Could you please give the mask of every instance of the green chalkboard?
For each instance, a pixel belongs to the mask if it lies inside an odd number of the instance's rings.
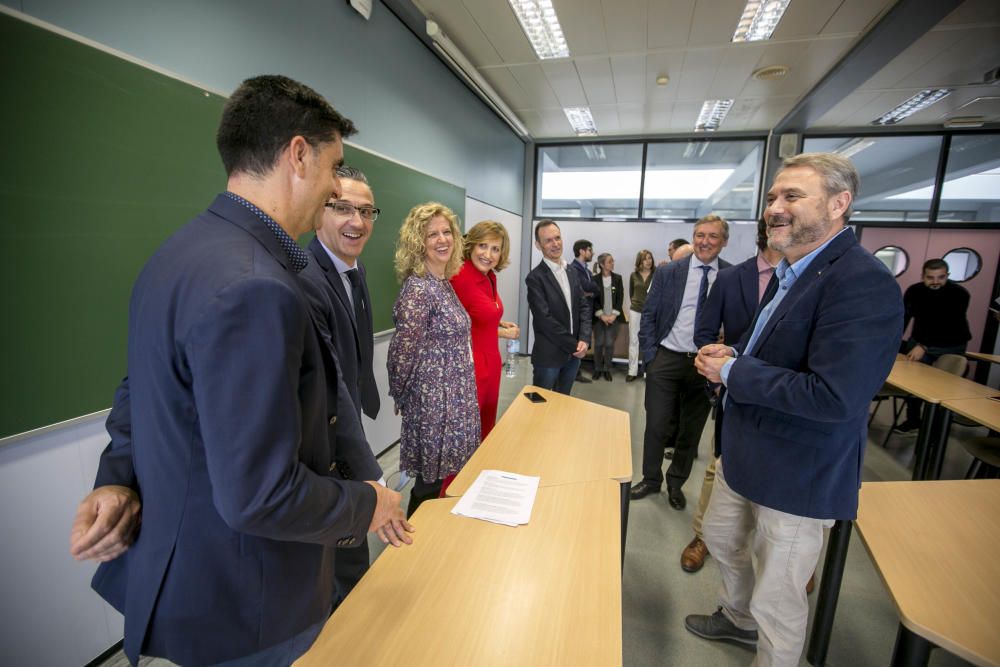
[[[203,209],[225,186],[225,174],[213,142],[224,98],[0,12],[0,75],[5,91],[0,117],[4,158],[0,163],[0,218],[3,226],[0,247],[0,310],[5,316],[0,335],[3,364],[0,438],[109,408],[114,390],[126,370],[127,308],[132,283],[148,257],[170,234]],[[436,198],[463,214],[464,190],[349,146],[347,157],[367,172],[383,213],[363,257],[369,272],[376,330],[391,328],[391,307],[398,290],[392,270],[392,249],[400,223],[411,205]],[[364,119],[354,119],[363,130]]]

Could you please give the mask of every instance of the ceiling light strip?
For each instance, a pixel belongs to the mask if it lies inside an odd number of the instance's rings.
[[[951,94],[954,89],[925,89],[907,100],[882,116],[872,121],[873,125],[892,125],[930,106]]]
[[[721,99],[717,100],[707,100],[704,102],[695,125],[695,131],[713,131],[718,129],[732,107],[734,103],[734,99]]]
[[[790,0],[747,0],[744,10],[732,38],[732,42],[743,42],[762,41],[770,39],[789,4]]]
[[[598,134],[596,126],[589,107],[568,107],[563,109],[568,121],[577,135],[578,136],[594,136]]]
[[[568,57],[570,53],[555,11],[550,0],[508,0],[533,48],[539,58],[543,60],[548,59]]]

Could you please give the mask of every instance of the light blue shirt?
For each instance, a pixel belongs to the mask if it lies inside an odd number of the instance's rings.
[[[690,353],[696,352],[698,348],[694,343],[694,335],[698,296],[703,272],[699,267],[706,266],[710,267],[708,274],[708,283],[710,292],[717,276],[719,263],[717,257],[707,264],[703,263],[692,254],[688,270],[681,304],[672,328],[664,339],[660,341],[660,345],[672,351]]]
[[[776,294],[763,308],[758,318],[743,355],[751,355],[758,338],[772,315],[786,296],[797,279],[807,271],[808,267],[818,254],[822,252],[830,243],[847,229],[846,227],[815,249],[791,265],[783,258],[775,270],[779,285]],[[723,384],[728,386],[728,377],[735,357],[726,362],[720,370],[720,376]]]

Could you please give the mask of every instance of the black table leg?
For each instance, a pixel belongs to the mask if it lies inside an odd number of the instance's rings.
[[[952,413],[949,409],[942,408],[935,440],[934,456],[925,479],[938,480],[941,478],[941,472],[948,441],[952,418]]]
[[[621,492],[621,547],[622,569],[624,568],[624,563],[626,544],[629,510],[631,481],[627,481],[620,484]]]
[[[893,653],[891,665],[895,667],[925,667],[928,663],[930,650],[935,646],[922,637],[910,631],[900,624]]]
[[[815,614],[807,654],[808,664],[818,667],[825,664],[835,614],[853,525],[851,520],[837,520],[830,532],[825,561],[819,589]]]
[[[915,459],[912,480],[916,481],[925,479],[926,471],[931,454],[932,432],[937,412],[938,404],[925,401],[921,423],[915,447]]]

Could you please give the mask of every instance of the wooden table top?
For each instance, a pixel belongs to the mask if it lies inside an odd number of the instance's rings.
[[[1000,391],[930,366],[921,362],[908,361],[900,354],[895,362],[887,380],[888,383],[930,403],[939,403],[945,399],[961,399],[986,397],[1000,395]]]
[[[499,470],[541,477],[540,487],[603,479],[612,479],[622,482],[630,481],[632,476],[631,438],[629,416],[626,412],[528,385],[519,394],[446,491],[449,497],[460,496],[466,492],[482,470]],[[548,400],[544,403],[531,403],[523,394],[535,390]]]
[[[987,353],[971,352],[968,351],[964,353],[968,357],[975,359],[989,362],[993,363],[1000,364],[1000,355],[990,354]]]
[[[974,398],[970,399],[945,399],[940,404],[947,409],[970,419],[994,431],[1000,431],[1000,400],[989,398]]]
[[[298,667],[338,665],[474,665],[478,667],[522,665],[622,665],[620,518],[620,486],[611,479],[539,489],[529,525],[512,528],[450,514],[458,499],[425,501],[410,520],[416,527],[413,546],[386,549],[324,627],[311,649],[294,664]]]
[[[903,625],[918,635],[976,665],[1000,665],[1000,484],[1000,480],[867,482],[862,485],[856,526],[870,555],[895,604]]]

